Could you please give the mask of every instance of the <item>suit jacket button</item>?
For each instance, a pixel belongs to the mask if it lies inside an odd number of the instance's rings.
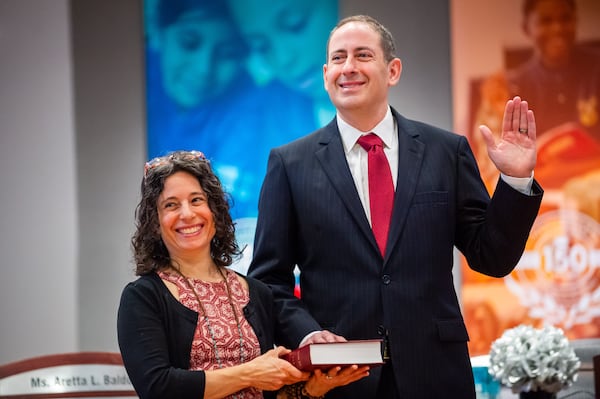
[[[391,280],[391,277],[390,276],[386,274],[387,275],[383,275],[382,280],[383,284],[387,285],[390,284]]]

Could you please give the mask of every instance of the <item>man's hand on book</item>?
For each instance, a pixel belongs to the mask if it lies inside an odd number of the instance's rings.
[[[316,343],[339,342],[346,342],[347,339],[339,335],[334,334],[327,330],[323,330],[314,333],[308,336],[308,338],[301,342],[301,346]]]
[[[324,370],[316,369],[306,383],[305,389],[308,394],[314,397],[324,396],[327,392],[336,387],[347,385],[369,375],[370,366],[361,366],[354,365],[346,367],[334,367],[328,370]]]

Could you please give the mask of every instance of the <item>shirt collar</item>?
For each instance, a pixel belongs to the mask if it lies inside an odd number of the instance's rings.
[[[386,147],[390,147],[393,142],[393,135],[395,132],[394,120],[391,111],[390,107],[388,107],[384,118],[372,129],[368,132],[363,132],[346,123],[338,114],[336,116],[338,128],[339,129],[344,149],[346,154],[351,151],[359,137],[365,134],[373,132],[374,133],[381,138]]]

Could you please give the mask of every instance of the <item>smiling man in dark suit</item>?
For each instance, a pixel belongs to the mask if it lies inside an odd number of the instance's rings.
[[[369,377],[331,391],[326,398],[408,398],[476,398],[467,344],[468,336],[453,283],[453,247],[464,253],[472,269],[499,278],[511,272],[520,258],[542,199],[542,190],[532,177],[536,159],[536,135],[534,114],[518,96],[507,102],[501,136],[496,142],[487,126],[481,128],[491,159],[502,174],[492,198],[488,195],[465,137],[416,121],[406,119],[388,104],[388,90],[400,80],[402,64],[395,55],[394,41],[388,30],[370,16],[353,16],[340,21],[329,37],[324,75],[325,87],[338,113],[331,123],[309,135],[271,151],[260,199],[254,254],[249,273],[272,286],[279,314],[279,344],[294,347],[308,343],[351,339],[384,338],[389,359],[383,367],[371,368]],[[371,156],[383,149],[391,194],[381,194],[386,183],[370,181],[385,173],[374,173]],[[294,266],[300,269],[301,300],[294,296]],[[367,151],[362,136],[382,141]],[[333,380],[341,370],[333,369],[327,373]],[[391,201],[390,211],[383,211],[386,197]]]

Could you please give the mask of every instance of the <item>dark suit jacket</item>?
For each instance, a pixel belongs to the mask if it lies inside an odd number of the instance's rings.
[[[467,346],[468,336],[454,288],[452,271],[454,245],[465,254],[471,268],[491,276],[503,277],[512,270],[519,259],[541,202],[542,190],[534,181],[534,196],[523,195],[501,181],[491,200],[480,178],[474,158],[465,137],[405,118],[392,110],[398,124],[399,138],[399,160],[397,186],[386,255],[382,259],[362,206],[345,157],[336,121],[309,135],[271,151],[267,173],[261,192],[253,261],[248,274],[269,284],[274,292],[279,319],[277,343],[295,348],[310,331],[326,329],[350,339],[378,338],[388,334],[397,387],[401,398],[475,398],[474,385]],[[373,368],[369,377],[348,386],[331,391],[327,398],[374,398],[381,368]],[[301,301],[293,296],[294,279],[292,272],[296,263],[300,269]]]

